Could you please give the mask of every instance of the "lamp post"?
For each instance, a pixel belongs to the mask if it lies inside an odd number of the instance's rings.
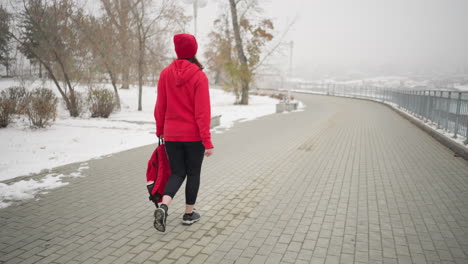
[[[183,0],[184,2],[184,3],[188,4],[193,5],[194,24],[194,36],[197,37],[197,24],[198,8],[202,8],[206,6],[207,4],[207,0]]]
[[[290,81],[290,85],[288,91],[288,103],[290,100],[291,86],[293,82],[292,81],[292,77],[293,77],[292,73],[293,73],[292,67],[293,57],[293,52],[294,42],[291,40],[289,43],[290,47],[289,62],[289,68],[288,73]]]

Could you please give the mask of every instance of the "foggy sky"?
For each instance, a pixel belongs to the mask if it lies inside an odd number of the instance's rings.
[[[259,0],[266,16],[273,18],[276,28],[280,31],[284,30],[288,22],[297,15],[298,20],[284,41],[294,40],[293,61],[295,75],[303,77],[325,69],[332,71],[345,70],[367,70],[382,68],[390,74],[392,69],[401,72],[417,69],[443,70],[465,67],[468,74],[468,0],[308,0]],[[227,2],[227,0],[208,0],[208,6],[199,10],[198,29],[198,38],[201,43],[201,53],[206,42],[206,38],[218,10],[219,2]],[[187,5],[187,12],[191,15],[191,9]]]

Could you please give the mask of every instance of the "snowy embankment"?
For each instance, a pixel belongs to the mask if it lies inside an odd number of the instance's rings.
[[[32,197],[35,192],[52,187],[57,187],[67,183],[60,182],[62,177],[72,176],[80,176],[80,171],[87,169],[84,163],[81,170],[73,175],[62,175],[50,174],[39,181],[31,180],[22,180],[7,184],[1,182],[19,177],[41,172],[66,164],[85,161],[132,148],[156,143],[155,126],[153,111],[156,98],[156,89],[152,87],[143,87],[143,111],[137,111],[137,88],[133,87],[128,90],[119,90],[122,104],[122,110],[113,114],[108,119],[83,117],[77,118],[70,118],[63,104],[59,104],[57,120],[50,127],[43,129],[31,129],[26,117],[17,118],[6,128],[0,129],[0,208],[10,205],[9,201]],[[278,100],[267,97],[257,96],[251,96],[249,106],[232,105],[235,100],[234,94],[225,92],[219,89],[210,89],[212,109],[212,116],[221,115],[221,124],[211,131],[218,134],[234,125],[234,121],[252,120],[265,115],[275,113],[275,106]],[[0,90],[18,84],[12,81],[0,80]],[[36,87],[41,84],[31,84],[27,87]],[[55,89],[50,84],[46,86]]]

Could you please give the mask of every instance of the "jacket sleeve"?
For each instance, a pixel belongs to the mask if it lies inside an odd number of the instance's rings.
[[[202,141],[202,142],[206,149],[210,149],[214,147],[211,141],[210,125],[211,121],[211,110],[209,89],[208,80],[205,74],[202,71],[196,87],[195,92],[194,104],[195,106],[195,119],[197,123]]]
[[[157,90],[157,98],[154,111],[154,115],[156,123],[156,134],[158,137],[164,134],[164,130],[165,116],[167,107],[166,86],[163,76],[163,72],[162,72],[158,81]]]

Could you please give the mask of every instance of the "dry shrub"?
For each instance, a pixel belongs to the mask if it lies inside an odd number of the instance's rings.
[[[273,94],[269,96],[272,98],[273,98],[283,101],[287,101],[288,96],[286,95],[288,94],[282,93],[276,93],[278,94]],[[290,95],[289,100],[294,100],[294,96]]]
[[[26,109],[27,114],[32,127],[42,128],[50,124],[51,121],[55,121],[56,116],[57,112],[57,104],[58,100],[56,96],[51,89],[44,88],[37,88],[30,92],[28,98],[28,103]]]
[[[2,91],[0,98],[0,128],[3,128],[7,126],[11,121],[11,116],[14,114],[15,110],[15,105],[13,101],[4,95],[4,91]]]
[[[71,93],[69,96],[70,103],[74,103],[76,107],[76,110],[78,114],[78,116],[80,116],[86,111],[87,107],[87,102],[86,98],[85,93],[77,91],[74,91],[73,95],[73,97]],[[68,105],[64,102],[66,101],[61,101],[63,102],[63,106],[68,110]]]
[[[90,108],[91,116],[94,118],[99,117],[108,118],[113,111],[115,107],[115,102],[114,93],[108,89],[100,88],[95,89],[90,89],[88,95],[88,103]]]
[[[14,111],[14,113],[19,114],[25,114],[26,106],[27,106],[28,94],[27,90],[24,87],[20,86],[14,86],[6,89],[1,92],[2,94],[2,98],[5,98],[10,100],[13,105]]]

